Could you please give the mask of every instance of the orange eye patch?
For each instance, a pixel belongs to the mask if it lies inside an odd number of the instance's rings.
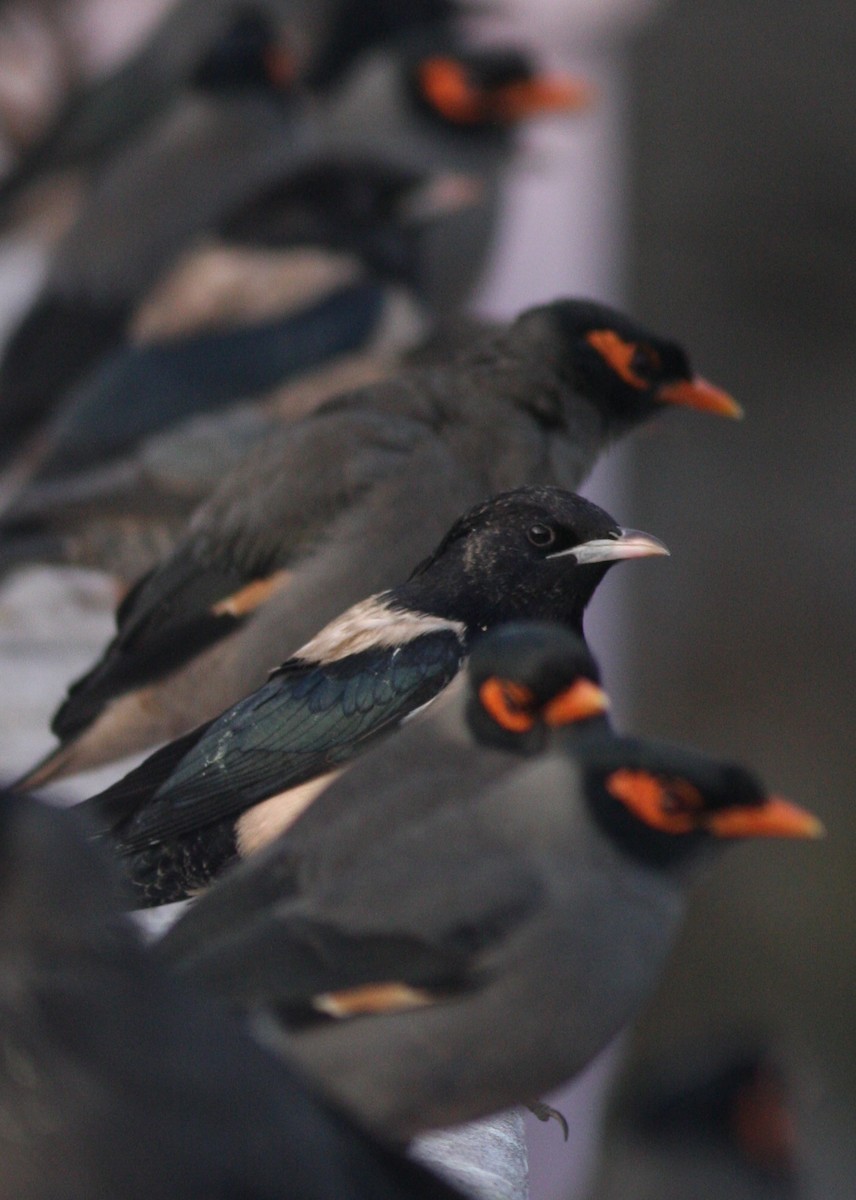
[[[624,340],[611,329],[589,331],[584,337],[616,374],[631,386],[640,389],[648,389],[650,382],[639,375],[633,368],[633,361],[639,351],[638,344]]]
[[[535,718],[531,711],[534,698],[529,689],[512,681],[492,677],[482,683],[479,689],[479,699],[484,709],[498,725],[511,732],[520,733],[526,732],[534,726]]]
[[[419,69],[419,81],[423,96],[443,117],[452,122],[466,124],[480,121],[484,116],[484,101],[480,92],[471,85],[461,64],[450,58],[434,57],[423,62]]]
[[[638,818],[653,828],[669,833],[677,834],[689,832],[697,826],[696,812],[701,809],[703,802],[697,790],[683,780],[671,780],[667,783],[648,772],[640,770],[620,769],[609,776],[605,785],[608,792],[623,803]]]

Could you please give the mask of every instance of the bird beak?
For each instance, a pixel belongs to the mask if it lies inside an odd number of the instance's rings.
[[[548,560],[573,555],[578,565],[663,555],[668,556],[670,552],[663,542],[649,534],[631,529],[620,529],[618,536],[591,540],[570,548],[547,556]]]
[[[576,112],[588,108],[594,100],[595,88],[584,80],[563,75],[535,77],[529,80],[515,82],[498,89],[491,94],[490,106],[496,118],[505,123],[512,123],[552,112]]]
[[[824,826],[814,815],[786,800],[772,795],[761,806],[727,809],[710,814],[705,821],[706,828],[715,835],[721,837],[766,837],[819,838],[825,835]]]
[[[542,714],[547,725],[553,728],[592,718],[608,711],[610,704],[609,698],[602,688],[590,680],[581,678],[577,680],[568,688],[557,695],[543,707]]]
[[[680,380],[660,386],[655,393],[658,402],[675,404],[734,419],[740,419],[744,416],[742,407],[727,393],[698,375],[688,380]]]

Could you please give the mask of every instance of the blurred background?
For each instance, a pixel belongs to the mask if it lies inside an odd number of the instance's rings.
[[[503,190],[494,248],[471,304],[480,313],[502,316],[557,294],[590,294],[626,307],[651,328],[685,343],[696,369],[733,393],[747,409],[743,426],[673,417],[646,428],[602,466],[587,491],[629,524],[661,535],[674,556],[655,570],[611,575],[594,607],[589,630],[623,725],[751,762],[771,786],[821,815],[829,830],[823,844],[746,847],[733,854],[699,895],[666,979],[635,1031],[583,1085],[558,1103],[575,1127],[567,1148],[552,1125],[532,1128],[532,1200],[565,1200],[590,1193],[586,1176],[598,1156],[594,1117],[612,1064],[629,1054],[630,1069],[711,1034],[756,1036],[776,1044],[795,1108],[800,1195],[825,1200],[856,1196],[856,813],[854,666],[856,662],[856,415],[852,394],[856,368],[856,8],[843,0],[807,5],[796,0],[672,0],[668,3],[509,0],[468,17],[476,40],[520,39],[552,66],[571,67],[597,85],[597,103],[579,119],[541,121],[524,134]],[[109,631],[110,588],[100,578],[76,576],[71,583],[37,571],[12,577],[0,595],[0,645],[10,707],[1,729],[5,766],[22,769],[45,744],[45,723],[62,686],[87,664]],[[4,153],[8,164],[64,94],[120,57],[167,4],[43,1],[0,8],[0,99],[6,107]],[[0,278],[11,315],[45,260],[29,233],[18,233],[0,248]],[[40,81],[41,104],[23,102],[24,79]]]

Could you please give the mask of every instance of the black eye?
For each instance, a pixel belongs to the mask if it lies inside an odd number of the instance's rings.
[[[527,533],[528,540],[535,546],[541,548],[548,546],[556,540],[556,534],[554,530],[545,524],[537,523],[532,525]]]
[[[659,354],[651,346],[641,343],[636,345],[635,349],[630,362],[630,368],[637,375],[643,378],[652,378],[660,370],[661,362]]]

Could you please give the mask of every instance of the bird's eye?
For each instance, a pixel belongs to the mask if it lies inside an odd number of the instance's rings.
[[[556,531],[544,524],[537,523],[532,525],[528,531],[527,536],[530,543],[537,547],[542,548],[551,545],[556,539]]]
[[[649,379],[656,375],[661,366],[660,355],[650,346],[643,343],[637,343],[630,361],[630,370],[636,375],[644,379]]]
[[[677,778],[660,779],[662,790],[662,812],[671,814],[688,813],[698,812],[704,808],[703,797],[696,787],[685,780]]]

